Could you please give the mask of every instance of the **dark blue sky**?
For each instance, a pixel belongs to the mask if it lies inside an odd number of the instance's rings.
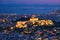
[[[53,10],[60,9],[60,0],[0,0],[0,13],[47,13]],[[9,6],[9,4],[10,4],[10,5]],[[28,5],[27,6],[27,4],[28,4]],[[32,5],[31,6],[31,4],[32,4]],[[25,5],[26,5],[26,6],[25,7]],[[33,7],[32,8],[32,6],[33,6]],[[42,8],[42,6],[43,6],[43,7]]]

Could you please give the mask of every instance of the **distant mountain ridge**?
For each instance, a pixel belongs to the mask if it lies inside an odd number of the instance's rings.
[[[50,14],[60,14],[60,10],[54,10],[49,13]]]

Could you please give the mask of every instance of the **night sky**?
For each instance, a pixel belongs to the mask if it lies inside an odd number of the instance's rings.
[[[60,0],[0,0],[0,4],[55,4],[53,5],[58,4],[60,5]]]

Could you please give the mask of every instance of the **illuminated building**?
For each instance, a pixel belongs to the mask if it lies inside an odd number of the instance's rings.
[[[53,20],[42,20],[38,21],[39,23],[39,25],[51,25],[55,24],[51,21]]]
[[[30,21],[38,21],[38,18],[30,18]]]
[[[35,18],[35,14],[34,16],[33,14],[29,21],[18,21],[16,25],[16,28],[26,28],[27,26],[27,24],[28,22],[34,26],[45,26],[43,25],[47,26],[45,25],[49,26],[54,24],[52,20],[40,20],[37,18]]]
[[[27,25],[26,23],[25,25],[26,21],[22,21],[24,22],[20,21],[18,22],[17,23],[16,28],[23,28],[27,27]]]
[[[38,40],[42,40],[42,38],[38,38]]]
[[[38,18],[34,18],[37,16],[33,15],[32,16],[30,19],[30,21],[32,24],[36,24],[34,23],[38,21]]]

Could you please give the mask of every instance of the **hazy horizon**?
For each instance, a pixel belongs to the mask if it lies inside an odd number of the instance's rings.
[[[27,13],[25,14],[30,13],[28,14],[32,13],[30,14],[35,13],[48,13],[54,10],[60,10],[60,5],[18,5],[14,4],[16,5],[11,4],[13,5],[9,5],[5,4],[7,5],[1,5],[0,7],[0,11],[1,15],[3,13],[15,13],[19,14],[19,13],[23,14]]]
[[[0,0],[0,13],[48,13],[53,10],[60,10],[60,0]]]

